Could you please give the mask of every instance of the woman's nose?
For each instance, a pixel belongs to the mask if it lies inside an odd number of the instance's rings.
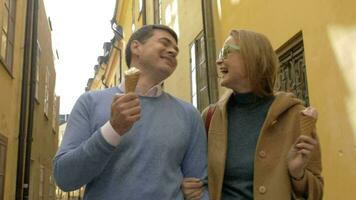
[[[217,66],[218,65],[221,65],[223,63],[223,59],[222,58],[218,58],[216,61]]]

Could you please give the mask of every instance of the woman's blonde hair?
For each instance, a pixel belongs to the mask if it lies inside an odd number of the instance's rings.
[[[278,63],[276,55],[269,40],[262,34],[250,31],[244,30],[233,30],[229,33],[235,40],[235,41],[240,47],[240,51],[245,64],[246,72],[250,82],[253,92],[258,96],[262,97],[269,96],[273,96],[273,90],[276,78],[276,72],[278,67]]]

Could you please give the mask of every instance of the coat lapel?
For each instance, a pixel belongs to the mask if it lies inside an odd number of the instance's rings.
[[[209,130],[208,145],[209,146],[208,151],[208,161],[209,185],[213,187],[209,189],[210,191],[210,196],[214,199],[221,199],[221,194],[224,176],[226,156],[227,150],[227,125],[228,121],[227,116],[227,103],[233,91],[229,91],[216,103],[216,109],[212,117],[211,125]]]

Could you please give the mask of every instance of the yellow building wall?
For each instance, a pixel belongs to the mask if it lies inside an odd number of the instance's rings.
[[[0,62],[0,112],[0,133],[7,138],[7,148],[5,176],[4,199],[15,199],[16,181],[17,159],[18,143],[19,123],[20,111],[21,89],[23,58],[24,35],[25,31],[25,23],[26,1],[22,0],[18,0],[16,3],[15,31],[14,44],[13,67],[13,71],[11,76],[5,69],[5,66]]]
[[[115,64],[117,68],[116,70],[112,70],[111,73],[115,73],[116,75],[117,80],[119,80],[119,77],[123,75],[124,74],[120,74],[119,66],[119,62],[121,62],[122,69],[122,73],[123,72],[128,69],[125,59],[125,52],[126,44],[133,31],[137,30],[138,28],[142,27],[143,23],[143,19],[142,12],[140,15],[139,8],[139,0],[124,0],[122,1],[118,1],[118,9],[116,15],[115,13],[116,18],[115,19],[117,24],[121,26],[123,30],[123,38],[120,42],[116,42],[115,45],[116,45],[122,49],[121,54],[121,60],[117,60],[113,63]],[[119,50],[114,52],[114,56],[117,59],[120,57],[119,52],[120,54]],[[147,3],[151,3],[148,0]],[[110,57],[113,57],[113,55],[110,55]],[[111,76],[113,75],[108,75]]]
[[[137,2],[137,0],[131,0],[133,1],[126,0],[122,0],[124,1],[119,1],[119,7],[118,12],[116,15],[116,20],[117,24],[121,25],[123,29],[123,41],[122,39],[123,45],[123,49],[121,53],[122,57],[121,64],[123,67],[123,71],[127,70],[128,69],[127,65],[125,61],[125,53],[126,44],[128,40],[132,33],[132,28],[133,16],[132,12],[133,12],[133,3],[131,2]],[[137,20],[135,18],[135,27],[137,28],[142,26],[138,26]],[[138,11],[138,6],[134,11],[136,14]],[[122,76],[122,75],[123,74],[119,75]]]
[[[58,148],[58,127],[53,126],[53,120],[57,120],[58,111],[57,110],[58,106],[56,101],[54,92],[55,88],[56,74],[54,66],[54,57],[51,38],[51,32],[44,6],[43,0],[39,0],[39,7],[38,39],[41,49],[41,55],[39,61],[39,85],[38,89],[39,97],[35,102],[34,119],[33,137],[31,157],[31,168],[30,191],[30,199],[40,199],[40,186],[42,189],[43,199],[52,199],[55,195],[55,187],[52,176],[52,160]],[[47,67],[49,71],[49,93],[48,114],[46,115],[44,111],[45,101],[46,81]],[[41,166],[44,173],[41,176]],[[52,115],[55,109],[56,116]]]
[[[178,36],[178,45],[180,50],[177,58],[178,62],[177,67],[175,71],[165,82],[165,90],[173,95],[186,101],[191,102],[191,82],[190,49],[190,45],[195,39],[203,30],[203,21],[201,13],[201,1],[187,1],[171,0],[163,1],[162,8],[162,23],[174,29]]]
[[[164,90],[180,98],[189,102],[191,101],[191,96],[190,63],[189,46],[202,30],[203,28],[201,10],[201,1],[189,1],[167,0],[163,0],[161,13],[162,15],[162,24],[167,25],[176,31],[179,39],[178,45],[180,49],[178,57],[178,65],[176,70],[164,83]],[[124,70],[125,70],[127,66],[124,60],[124,50],[126,47],[126,43],[132,32],[132,16],[135,16],[135,25],[136,29],[142,26],[142,17],[138,21],[138,0],[134,0],[134,3],[126,0],[120,2],[117,18],[117,22],[123,27],[124,35],[123,44],[123,54],[122,54]],[[146,1],[146,20],[147,24],[152,24],[154,20],[153,5],[153,1]],[[135,14],[131,13],[134,9]],[[133,6],[136,7],[132,10]]]
[[[154,24],[154,0],[150,0],[148,1],[146,0],[146,24]]]
[[[323,174],[325,178],[324,199],[341,199],[350,200],[356,198],[356,165],[356,80],[356,13],[354,9],[356,5],[355,1],[322,0],[308,1],[291,1],[279,0],[271,1],[251,0],[247,1],[241,0],[231,0],[227,1],[215,0],[215,29],[219,38],[217,38],[217,49],[221,48],[221,42],[225,40],[231,28],[248,29],[263,33],[270,39],[275,50],[301,30],[303,34],[308,87],[311,105],[317,108],[319,112],[319,116],[317,128],[322,149],[323,161]]]

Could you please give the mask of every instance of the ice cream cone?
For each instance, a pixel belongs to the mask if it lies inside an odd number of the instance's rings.
[[[301,134],[304,135],[310,136],[312,132],[314,127],[315,127],[316,119],[310,116],[307,116],[303,114],[301,114],[300,121]]]
[[[138,80],[139,80],[140,75],[140,71],[137,69],[133,67],[126,71],[125,74],[125,93],[134,92],[135,92]]]

